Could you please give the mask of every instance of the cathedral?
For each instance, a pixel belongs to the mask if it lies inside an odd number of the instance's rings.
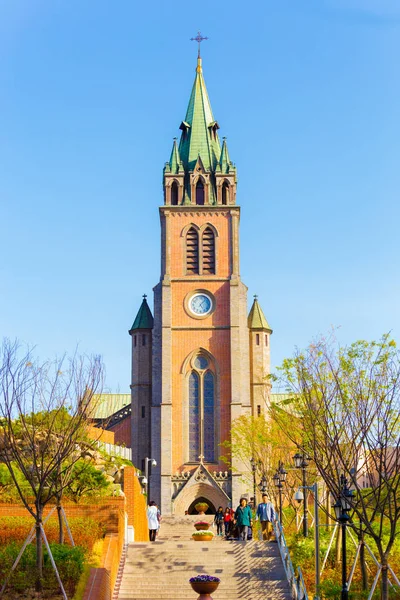
[[[154,309],[152,313],[145,296],[129,332],[132,341],[131,402],[132,461],[143,472],[152,461],[156,463],[149,472],[149,499],[157,501],[163,515],[192,513],[198,500],[206,501],[212,511],[219,506],[237,505],[242,494],[250,496],[243,474],[247,469],[220,444],[229,439],[232,422],[241,415],[261,415],[269,402],[270,336],[272,332],[256,297],[248,315],[247,288],[241,279],[239,227],[241,206],[237,203],[237,170],[230,158],[226,137],[220,143],[218,122],[214,118],[203,75],[200,53],[185,118],[181,123],[179,144],[174,138],[171,155],[163,170],[163,203],[159,208],[161,232],[161,270],[159,282],[154,287]]]

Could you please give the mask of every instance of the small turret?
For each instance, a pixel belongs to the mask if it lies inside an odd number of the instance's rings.
[[[151,408],[152,344],[152,331],[154,323],[153,317],[144,294],[143,300],[129,333],[132,339],[132,360],[131,383],[132,431],[132,447],[133,455],[132,460],[136,467],[143,470],[145,457],[150,456],[151,426]]]
[[[259,416],[265,412],[269,405],[271,385],[268,376],[270,373],[270,337],[272,331],[258,301],[257,296],[254,296],[254,301],[248,317],[248,324],[250,340],[250,376],[251,398],[252,412],[253,416]]]

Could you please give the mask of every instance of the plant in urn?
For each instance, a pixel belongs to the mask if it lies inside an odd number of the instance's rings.
[[[191,578],[189,581],[192,587],[195,592],[200,594],[197,600],[212,600],[211,593],[215,591],[219,586],[220,580],[218,577],[211,576],[206,574],[202,574]]]

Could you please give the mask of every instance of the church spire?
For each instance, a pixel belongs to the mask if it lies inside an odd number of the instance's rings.
[[[185,170],[192,171],[196,164],[199,155],[206,171],[214,172],[220,159],[221,149],[219,138],[217,132],[219,126],[214,118],[203,75],[202,66],[202,59],[198,56],[197,61],[196,74],[186,114],[185,119],[180,126],[182,133],[179,146],[179,151]]]

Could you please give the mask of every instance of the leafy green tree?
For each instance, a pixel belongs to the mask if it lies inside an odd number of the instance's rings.
[[[341,347],[332,339],[320,339],[303,351],[297,350],[293,358],[285,360],[281,369],[282,379],[289,394],[289,400],[272,406],[272,415],[289,437],[310,455],[333,497],[337,499],[341,493],[340,475],[344,475],[356,492],[352,504],[352,525],[362,541],[364,535],[371,537],[376,543],[382,567],[382,600],[388,600],[388,563],[398,530],[400,515],[400,354],[394,341],[386,334],[379,342],[358,341],[346,347]],[[383,535],[384,530],[388,530],[388,535]]]
[[[85,496],[106,494],[110,489],[110,483],[102,472],[84,459],[81,459],[74,464],[71,475],[65,489],[65,493],[77,503]]]

